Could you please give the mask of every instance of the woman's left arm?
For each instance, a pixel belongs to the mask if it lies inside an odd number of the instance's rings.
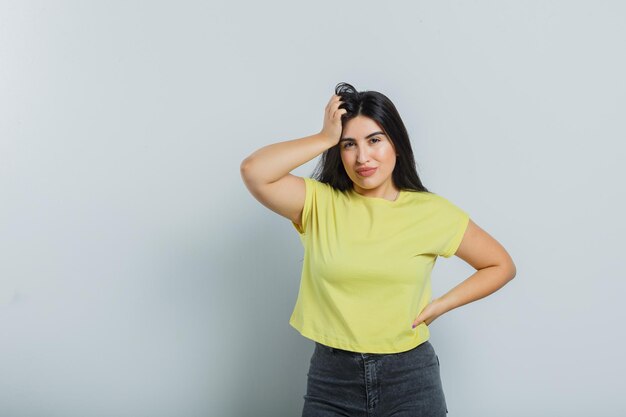
[[[502,287],[516,276],[516,268],[511,257],[500,243],[470,219],[462,240],[455,254],[476,269],[476,272],[444,295],[435,299],[421,311],[413,323],[413,328],[422,322],[428,325],[441,315],[453,309],[485,297],[493,293]]]

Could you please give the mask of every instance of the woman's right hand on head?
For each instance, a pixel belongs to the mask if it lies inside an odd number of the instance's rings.
[[[324,121],[322,131],[319,133],[325,136],[334,144],[338,144],[342,131],[342,122],[341,118],[343,114],[347,113],[347,109],[339,109],[339,106],[343,104],[339,95],[334,94],[329,101],[325,109]]]

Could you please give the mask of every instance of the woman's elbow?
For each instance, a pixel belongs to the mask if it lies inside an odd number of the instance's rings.
[[[516,267],[513,261],[511,260],[502,265],[502,267],[505,272],[505,274],[509,281],[513,279],[516,275]]]
[[[240,174],[242,179],[247,183],[259,177],[258,172],[254,171],[253,163],[252,158],[248,157],[240,163]]]

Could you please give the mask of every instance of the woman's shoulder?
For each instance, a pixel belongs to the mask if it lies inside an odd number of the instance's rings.
[[[432,192],[427,191],[407,190],[403,190],[403,193],[405,193],[412,198],[416,200],[424,201],[435,200],[441,198],[439,195]]]
[[[454,202],[454,201],[442,195],[433,192],[415,191],[411,191],[406,194],[409,194],[409,198],[407,198],[410,202],[418,205],[422,204],[422,207],[427,207],[434,211],[439,211],[443,212],[458,209],[458,206]]]

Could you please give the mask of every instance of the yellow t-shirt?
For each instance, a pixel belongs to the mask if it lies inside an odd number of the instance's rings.
[[[429,327],[423,323],[412,330],[413,320],[431,300],[430,273],[438,256],[450,257],[457,251],[469,221],[469,214],[438,194],[402,190],[395,201],[360,195],[353,190],[342,192],[325,183],[305,177],[306,194],[302,217],[302,228],[293,222],[304,248],[304,259],[298,296],[289,324],[305,337],[334,348],[367,353],[396,353],[411,349],[429,339]]]

